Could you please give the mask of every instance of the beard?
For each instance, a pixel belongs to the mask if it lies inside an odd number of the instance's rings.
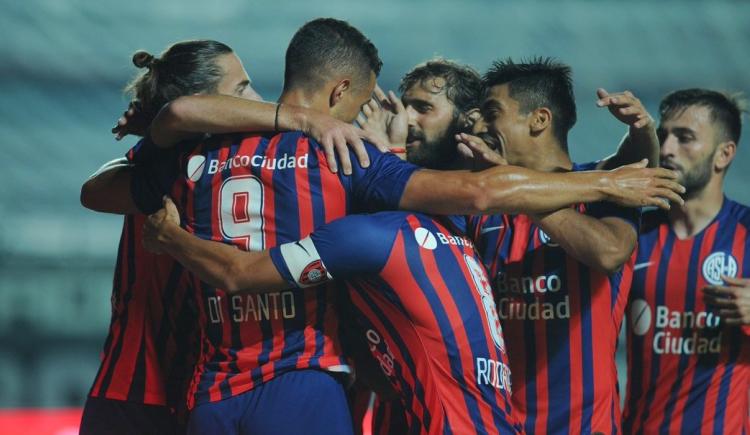
[[[457,150],[457,145],[454,136],[461,131],[459,127],[459,117],[455,116],[445,130],[439,134],[437,138],[427,141],[423,133],[414,131],[410,129],[407,140],[408,143],[414,140],[421,140],[419,147],[406,148],[406,157],[409,162],[425,168],[441,170],[448,169],[458,163],[459,159],[459,154]]]
[[[661,162],[663,166],[665,163],[668,168],[678,170],[680,174],[677,181],[684,186],[686,191],[683,198],[688,199],[693,198],[703,191],[706,186],[709,182],[712,174],[713,164],[713,155],[709,155],[704,159],[688,170],[672,161]]]

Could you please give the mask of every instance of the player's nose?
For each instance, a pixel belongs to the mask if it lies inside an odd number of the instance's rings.
[[[478,135],[488,133],[487,123],[486,123],[484,119],[480,114],[479,116],[475,118],[472,127],[472,134],[474,135]]]
[[[660,156],[662,159],[666,157],[670,157],[675,155],[678,146],[677,139],[673,134],[668,134],[666,138],[662,141],[660,149]]]
[[[417,125],[417,121],[418,113],[410,104],[405,107],[407,115],[408,123],[409,126],[415,126]]]

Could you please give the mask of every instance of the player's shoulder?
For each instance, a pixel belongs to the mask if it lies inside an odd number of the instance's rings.
[[[727,197],[724,197],[725,203],[724,207],[726,210],[726,215],[732,219],[734,219],[747,228],[750,229],[750,207],[733,200]]]
[[[398,211],[389,211],[369,214],[355,214],[346,216],[336,220],[327,225],[328,232],[342,238],[342,241],[353,243],[363,246],[363,249],[368,246],[379,244],[384,240],[395,234],[400,229],[410,213]]]
[[[387,258],[401,229],[408,218],[409,213],[396,211],[367,214],[359,214],[349,215],[334,221],[318,229],[313,232],[313,240],[319,244],[333,247],[337,254],[346,256],[345,262],[368,264],[375,262],[379,264],[383,259]]]
[[[300,143],[305,142],[312,148],[323,150],[323,145],[314,138],[300,131],[289,131],[276,134],[284,141]],[[374,153],[372,152],[382,153],[375,145],[363,139],[362,141],[368,153]],[[350,153],[354,153],[353,152],[350,148]]]

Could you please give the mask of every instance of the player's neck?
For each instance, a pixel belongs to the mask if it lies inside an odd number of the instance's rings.
[[[673,205],[669,213],[669,218],[672,229],[679,239],[687,239],[693,237],[707,227],[720,211],[723,203],[723,185],[722,181],[719,177],[715,177],[702,191],[697,193],[686,200],[684,206]]]
[[[543,172],[557,172],[570,171],[573,166],[570,158],[557,141],[550,141],[542,145],[538,145],[533,148],[539,152],[532,152],[527,154],[528,159],[525,165],[527,168]]]
[[[287,104],[305,108],[321,112],[322,113],[329,113],[328,99],[323,96],[315,94],[311,94],[301,89],[288,89],[290,90],[285,90],[279,98],[278,102],[282,104]]]

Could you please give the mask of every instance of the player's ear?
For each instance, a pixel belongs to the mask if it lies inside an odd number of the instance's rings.
[[[552,122],[552,114],[550,110],[546,107],[541,107],[536,109],[530,114],[529,121],[529,125],[530,131],[532,135],[537,135],[541,133],[550,127]]]
[[[714,166],[720,173],[726,170],[733,160],[736,154],[736,143],[733,141],[729,141],[718,144],[716,152],[714,156]]]
[[[350,90],[351,84],[349,79],[343,79],[336,83],[330,94],[329,99],[329,107],[333,107],[337,105],[343,98],[345,93]]]

